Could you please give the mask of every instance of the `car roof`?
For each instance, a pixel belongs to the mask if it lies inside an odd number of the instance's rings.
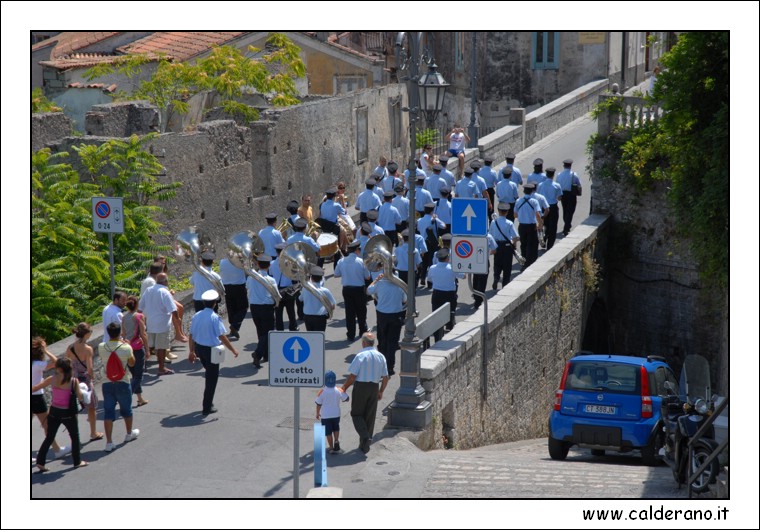
[[[659,359],[650,359],[646,357],[642,357],[619,355],[586,354],[585,354],[581,353],[570,359],[570,362],[595,361],[600,362],[616,362],[643,366],[657,364],[667,366],[667,363]]]

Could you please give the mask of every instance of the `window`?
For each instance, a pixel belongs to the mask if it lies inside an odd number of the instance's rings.
[[[397,148],[401,147],[402,141],[404,136],[402,126],[403,122],[402,121],[401,98],[397,97],[398,98],[390,98],[389,101],[391,120],[391,135],[392,147]]]
[[[559,69],[559,32],[532,32],[532,69]]]
[[[357,137],[356,141],[357,151],[357,164],[361,164],[367,161],[368,157],[368,107],[364,106],[356,108],[356,120],[357,126],[356,131]]]
[[[359,75],[336,75],[334,78],[334,95],[346,94],[361,89],[366,88],[366,77]]]
[[[458,71],[464,71],[464,50],[465,32],[455,32],[455,69]]]

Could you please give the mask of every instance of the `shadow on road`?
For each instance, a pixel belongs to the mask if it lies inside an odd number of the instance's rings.
[[[201,411],[195,411],[184,415],[170,415],[160,420],[161,426],[166,428],[189,427],[213,423],[219,420],[217,416],[208,416],[204,418],[201,413]]]

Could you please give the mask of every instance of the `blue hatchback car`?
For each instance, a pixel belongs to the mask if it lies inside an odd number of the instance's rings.
[[[661,411],[661,396],[666,395],[664,384],[667,380],[677,385],[677,381],[672,370],[662,357],[650,356],[646,358],[617,355],[603,355],[578,353],[566,364],[560,385],[555,394],[555,403],[549,422],[549,451],[551,459],[560,460],[565,459],[572,445],[591,449],[592,455],[601,456],[607,450],[622,452],[640,450],[644,464],[654,466],[660,462],[656,449],[662,444],[656,439],[662,435]]]

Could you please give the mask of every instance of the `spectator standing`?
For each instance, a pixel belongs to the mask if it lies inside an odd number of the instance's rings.
[[[108,336],[106,332],[108,324],[114,322],[121,324],[123,314],[122,312],[127,300],[126,294],[122,291],[116,291],[113,296],[112,303],[105,307],[102,313],[102,317],[104,336]]]
[[[173,316],[177,314],[177,307],[168,288],[168,276],[164,273],[160,273],[156,279],[157,283],[146,291],[144,296],[140,300],[139,307],[146,318],[146,327],[148,339],[148,347],[155,349],[158,360],[158,375],[174,374],[173,370],[165,367],[166,356],[169,345],[169,330]]]
[[[87,406],[88,421],[90,426],[90,441],[94,441],[102,439],[104,434],[96,429],[98,398],[94,387],[93,350],[87,343],[92,334],[92,327],[84,322],[80,322],[71,332],[78,338],[75,342],[69,346],[66,352],[66,357],[70,360],[75,376],[79,382],[86,384],[88,390],[91,394],[90,402]]]
[[[128,313],[125,315],[122,323],[124,336],[128,338],[131,347],[135,358],[135,365],[129,367],[131,374],[131,385],[132,393],[137,396],[137,402],[136,407],[144,406],[149,402],[142,397],[142,380],[148,355],[146,355],[147,345],[149,342],[145,322],[145,316],[137,311],[139,303],[138,299],[133,296],[129,296],[127,304]]]
[[[42,387],[35,390],[34,387],[40,384],[44,378],[44,372],[55,367],[57,359],[47,348],[46,341],[41,337],[32,337],[31,356],[32,390],[31,407],[32,415],[37,417],[46,435],[48,427],[47,419],[48,413],[48,407],[44,395],[44,391]],[[53,437],[51,443],[55,458],[59,458],[71,451],[71,446],[66,446],[60,447]]]
[[[113,322],[108,327],[108,341],[99,345],[99,352],[102,359],[108,361],[112,352],[116,353],[124,367],[124,375],[119,381],[105,380],[102,386],[104,405],[104,422],[106,434],[106,443],[105,452],[113,452],[114,446],[112,439],[113,423],[116,418],[116,404],[118,403],[121,416],[123,417],[126,429],[125,443],[135,440],[140,434],[139,429],[133,429],[133,422],[131,376],[131,371],[126,367],[134,367],[135,360],[131,346],[119,340],[121,333],[121,327]]]
[[[328,452],[338,454],[341,450],[339,442],[340,426],[340,403],[348,401],[349,397],[342,388],[336,386],[336,374],[331,370],[326,372],[324,378],[325,384],[323,388],[319,391],[315,400],[316,408],[316,419],[321,421],[321,423],[325,428],[325,434],[328,445]]]

